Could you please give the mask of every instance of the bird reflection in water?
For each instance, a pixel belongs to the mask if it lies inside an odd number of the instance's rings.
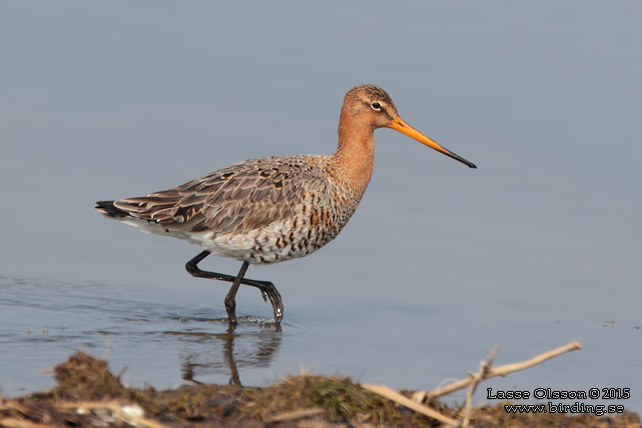
[[[229,383],[242,387],[239,370],[260,367],[269,367],[281,346],[282,337],[280,324],[270,324],[251,331],[237,332],[237,325],[230,325],[225,333],[187,332],[167,331],[165,334],[179,337],[184,346],[181,352],[181,371],[183,379],[198,384],[205,383],[197,379],[210,375],[230,375]]]

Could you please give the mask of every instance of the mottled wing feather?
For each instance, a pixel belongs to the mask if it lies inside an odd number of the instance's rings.
[[[310,161],[313,156],[295,156],[257,159],[233,165],[191,181],[175,188],[135,198],[126,198],[114,202],[115,206],[135,217],[157,223],[168,229],[193,232],[212,231],[217,235],[232,233],[245,233],[251,230],[265,227],[273,222],[294,217],[295,210],[303,203],[306,191],[313,191],[318,194],[326,192],[327,184],[324,180],[321,168]]]

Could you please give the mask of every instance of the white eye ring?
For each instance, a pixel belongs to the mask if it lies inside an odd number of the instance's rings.
[[[380,111],[381,109],[381,104],[378,102],[374,102],[370,105],[373,110]]]

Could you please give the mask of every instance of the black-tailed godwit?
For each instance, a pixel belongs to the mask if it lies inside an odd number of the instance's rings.
[[[272,304],[276,324],[283,319],[283,306],[280,294],[271,282],[243,278],[250,264],[269,264],[305,256],[317,250],[335,238],[353,215],[371,178],[374,164],[375,139],[372,131],[381,127],[392,128],[472,168],[477,168],[474,164],[446,149],[408,125],[399,115],[393,102],[385,91],[375,85],[359,85],[346,94],[340,116],[338,148],[333,155],[304,155],[261,158],[234,164],[173,188],[139,197],[97,202],[97,210],[108,216],[148,232],[185,239],[205,249],[186,264],[187,271],[194,276],[233,282],[224,301],[230,324],[237,324],[235,297],[240,284],[257,287]],[[202,270],[196,265],[211,253],[243,261],[240,271],[236,277]]]

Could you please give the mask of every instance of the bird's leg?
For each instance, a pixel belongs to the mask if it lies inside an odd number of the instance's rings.
[[[238,289],[245,274],[249,265],[248,261],[244,261],[241,268],[230,289],[224,300],[230,324],[234,325],[237,324],[237,319],[235,313],[235,308],[236,306],[235,299]]]
[[[278,291],[272,282],[266,281],[261,281],[243,278],[241,274],[240,284],[249,285],[258,288],[261,292],[265,301],[268,297],[272,305],[276,323],[279,324],[283,317],[283,308],[282,299]],[[187,271],[192,275],[197,277],[220,280],[230,282],[235,282],[238,277],[212,272],[202,270],[196,265],[211,253],[205,250],[189,261],[185,265]]]

